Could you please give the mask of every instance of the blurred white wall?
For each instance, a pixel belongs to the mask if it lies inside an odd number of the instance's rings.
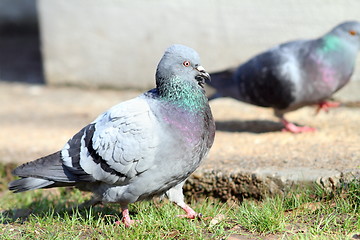
[[[360,20],[360,0],[329,1],[321,0],[268,0],[180,0],[176,1],[162,0],[83,0],[61,1],[38,0],[46,78],[48,82],[54,84],[68,84],[125,88],[132,87],[146,89],[154,86],[154,75],[157,64],[163,53],[164,49],[173,43],[181,43],[194,48],[200,53],[203,66],[210,72],[237,65],[254,55],[278,43],[301,38],[316,38],[344,20]],[[360,56],[353,80],[360,82]]]

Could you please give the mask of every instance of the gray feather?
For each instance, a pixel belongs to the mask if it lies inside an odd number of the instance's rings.
[[[9,190],[16,192],[14,193],[22,192],[26,191],[31,190],[49,187],[55,183],[54,181],[51,181],[44,179],[30,177],[26,177],[26,178],[19,179],[11,182],[8,187],[9,187]]]
[[[17,176],[22,177],[30,177],[46,179],[54,181],[71,183],[76,181],[76,176],[72,174],[69,170],[65,168],[61,161],[60,152],[55,153],[47,156],[36,160],[31,162],[26,163],[14,169],[12,173]]]

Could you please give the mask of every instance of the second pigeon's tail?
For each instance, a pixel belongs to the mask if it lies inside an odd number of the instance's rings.
[[[18,167],[13,171],[13,174],[22,178],[9,183],[9,190],[16,192],[14,193],[20,192],[42,188],[56,187],[74,185],[75,181],[74,177],[63,165],[61,161],[60,152],[57,152],[53,154],[36,160],[31,162],[26,163]]]
[[[211,81],[207,80],[206,83],[211,87],[215,89],[216,91],[213,95],[209,97],[209,100],[215,99],[215,98],[231,96],[232,92],[237,86],[235,86],[234,78],[234,74],[235,68],[231,68],[226,70],[212,73],[210,73],[211,79]]]

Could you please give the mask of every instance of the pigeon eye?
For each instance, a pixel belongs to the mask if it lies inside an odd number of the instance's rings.
[[[191,65],[189,61],[184,61],[183,64],[183,66],[188,67]]]
[[[356,36],[357,32],[353,30],[351,30],[350,29],[349,34],[354,36],[355,34]]]

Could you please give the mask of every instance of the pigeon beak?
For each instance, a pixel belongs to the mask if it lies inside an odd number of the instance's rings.
[[[201,87],[205,87],[204,86],[206,79],[207,81],[211,81],[211,77],[210,76],[205,70],[202,66],[198,66],[195,68],[199,73],[195,78],[198,82],[198,83]]]

